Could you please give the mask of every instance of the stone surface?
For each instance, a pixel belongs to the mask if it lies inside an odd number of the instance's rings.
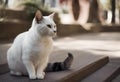
[[[120,72],[120,65],[115,63],[109,62],[108,64],[103,67],[92,74],[84,79],[85,80],[79,81],[82,82],[111,82]]]
[[[115,33],[111,32],[113,33],[93,33],[83,34],[75,36],[70,36],[63,38],[62,38],[55,40],[54,47],[55,45],[54,50],[50,57],[50,62],[63,61],[67,55],[68,52],[72,52],[75,57],[75,59],[74,63],[76,64],[73,64],[70,70],[66,71],[59,72],[52,73],[47,73],[46,78],[51,78],[52,80],[57,79],[61,77],[65,77],[62,75],[65,74],[70,74],[68,73],[72,72],[76,70],[73,70],[79,68],[80,69],[84,67],[86,63],[87,64],[88,64],[92,63],[90,61],[94,62],[92,61],[99,60],[96,58],[108,56],[110,57],[110,61],[113,61],[113,59],[116,64],[117,62],[115,61],[120,61],[120,33]],[[26,81],[33,82],[27,78],[29,77],[18,77],[10,76],[8,72],[7,74],[0,76],[2,79],[0,80],[5,80],[11,78],[11,82],[14,80],[18,80],[18,82],[21,82],[25,80]],[[9,48],[10,44],[3,45],[3,42],[0,46],[1,47],[1,51],[0,52],[4,54],[0,54],[0,59],[3,59],[4,62],[2,64],[6,62],[6,53],[7,48],[4,48],[2,47],[7,45]],[[59,77],[55,77],[56,75],[56,73],[57,73],[58,76],[61,76]],[[10,77],[5,77],[5,75],[7,75]],[[46,79],[46,81],[50,80],[51,79]],[[38,82],[39,82],[39,80],[35,81]],[[5,59],[2,58],[4,58],[5,56]]]
[[[6,57],[7,51],[10,46],[10,44],[6,43],[2,43],[4,44],[0,44],[0,65],[3,64],[5,64],[7,62],[7,58]]]
[[[120,75],[116,77],[112,82],[120,82]]]
[[[50,72],[46,73],[45,79],[43,80],[35,80],[33,81],[36,82],[40,81],[43,82],[64,82],[68,81],[70,82],[74,82],[79,81],[77,80],[81,78],[82,79],[89,74],[90,74],[94,71],[98,69],[104,65],[108,62],[108,58],[107,58],[103,56],[96,56],[92,54],[85,53],[80,51],[82,53],[80,53],[76,51],[75,50],[75,54],[74,51],[72,51],[72,52],[74,56],[74,60],[72,65],[70,69],[65,71],[55,72]],[[8,73],[10,72],[0,75],[0,82],[8,82],[6,81],[13,82],[30,82],[28,81],[32,82],[33,80],[29,80],[29,78],[24,76],[20,77],[12,76]],[[55,54],[51,56],[50,62],[61,61],[63,61],[63,58],[64,60],[67,52],[63,51],[58,51],[54,53]]]

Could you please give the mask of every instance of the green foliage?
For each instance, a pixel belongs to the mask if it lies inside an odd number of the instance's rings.
[[[3,8],[7,7],[8,1],[9,0],[0,0],[0,7]]]
[[[40,0],[27,0],[23,3],[21,4],[25,6],[25,9],[28,14],[30,19],[32,20],[35,14],[36,10],[40,10],[44,16],[49,15],[53,12],[50,8],[47,7],[49,6],[45,6]],[[60,23],[60,20],[58,16],[58,14],[57,12],[54,18],[54,19],[56,23]]]
[[[120,0],[116,0],[117,6],[117,7],[120,11]]]
[[[101,3],[103,7],[103,9],[107,10],[111,10],[111,0],[100,0]]]
[[[102,4],[104,9],[107,10],[111,10],[111,0],[100,0],[101,4]],[[116,8],[120,10],[120,0],[116,0]]]
[[[62,11],[64,14],[68,14],[68,10],[64,9],[62,9]]]
[[[43,5],[42,2],[41,2],[37,0],[32,1],[34,0],[29,0],[25,1],[22,5],[26,6],[25,7],[25,9],[30,16],[28,17],[32,19],[33,18],[36,11],[36,10],[40,10],[41,11],[43,15],[48,15],[53,12],[48,8],[48,7]]]

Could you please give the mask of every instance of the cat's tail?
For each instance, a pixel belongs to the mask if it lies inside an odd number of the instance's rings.
[[[46,69],[47,72],[54,72],[59,71],[68,70],[71,66],[74,58],[72,54],[70,53],[68,53],[68,57],[62,62],[49,63]]]
[[[65,59],[63,63],[64,63],[64,69],[69,69],[72,64],[73,60],[73,55],[70,53],[68,53],[68,57]]]

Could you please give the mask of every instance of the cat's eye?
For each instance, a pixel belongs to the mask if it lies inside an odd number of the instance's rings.
[[[51,25],[47,25],[47,27],[51,28]]]

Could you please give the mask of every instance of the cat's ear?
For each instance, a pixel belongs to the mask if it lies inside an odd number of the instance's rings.
[[[35,14],[35,18],[37,23],[39,23],[43,18],[42,14],[38,9]]]
[[[53,13],[48,16],[53,19],[55,15],[55,12],[53,12]]]

